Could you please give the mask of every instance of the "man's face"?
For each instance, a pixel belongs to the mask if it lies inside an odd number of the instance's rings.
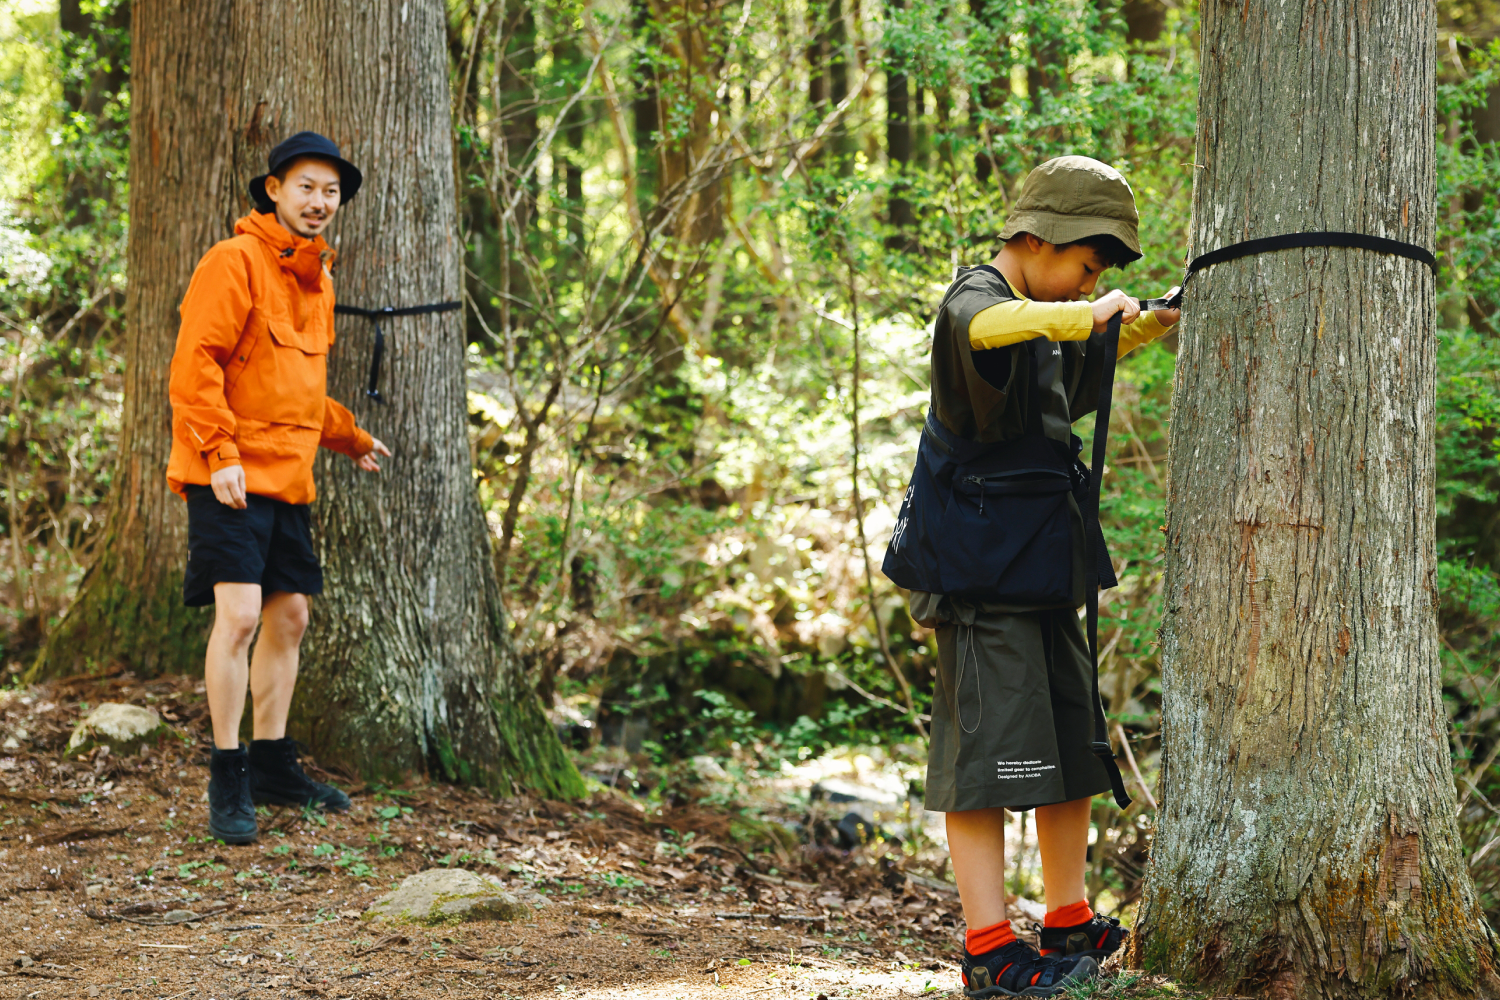
[[[1075,245],[1062,248],[1037,240],[1041,244],[1030,259],[1031,266],[1026,278],[1031,297],[1037,301],[1076,301],[1085,299],[1092,295],[1101,273],[1109,266],[1092,247]]]
[[[273,175],[266,177],[265,186],[267,195],[275,204],[276,215],[283,227],[300,236],[310,239],[320,235],[336,212],[340,203],[340,174],[333,164],[321,159],[305,158],[294,161],[288,169],[284,181]]]

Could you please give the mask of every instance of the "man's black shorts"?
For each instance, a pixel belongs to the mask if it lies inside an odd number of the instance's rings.
[[[219,583],[249,583],[261,585],[263,595],[282,592],[316,595],[323,591],[322,571],[311,538],[309,505],[291,503],[247,493],[248,509],[238,510],[221,503],[208,486],[188,485],[189,553],[184,582],[184,599],[187,606],[203,606],[215,603],[214,586]]]

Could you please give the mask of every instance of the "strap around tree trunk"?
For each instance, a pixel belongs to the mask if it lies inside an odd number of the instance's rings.
[[[1339,247],[1361,249],[1404,257],[1423,263],[1436,273],[1437,261],[1434,253],[1416,244],[1365,234],[1345,232],[1301,232],[1262,237],[1229,245],[1198,256],[1187,267],[1182,285],[1183,289],[1194,274],[1213,265],[1244,257],[1287,249],[1317,247]],[[1182,288],[1168,301],[1150,300],[1149,308],[1180,308],[1182,301]]]
[[[336,314],[352,315],[370,319],[374,328],[375,337],[366,395],[380,405],[387,403],[378,389],[379,376],[384,352],[384,334],[380,325],[381,318],[446,312],[461,309],[461,302],[450,301],[416,306],[399,308],[389,306],[379,309],[369,309],[339,304],[335,304],[334,310]]]

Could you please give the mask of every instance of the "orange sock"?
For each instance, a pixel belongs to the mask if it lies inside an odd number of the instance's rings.
[[[979,956],[1010,944],[1016,940],[1009,919],[981,928],[967,930],[965,946],[970,955]]]
[[[1081,925],[1093,919],[1094,913],[1085,901],[1080,901],[1045,913],[1044,927],[1069,927]]]

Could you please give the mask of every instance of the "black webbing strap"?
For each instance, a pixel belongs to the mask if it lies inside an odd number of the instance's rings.
[[[381,318],[448,312],[461,308],[461,302],[449,301],[418,306],[399,308],[389,306],[374,310],[339,304],[335,304],[334,310],[336,314],[354,315],[372,320],[375,336],[366,395],[383,406],[386,402],[378,388],[379,375],[384,351],[384,335],[380,325]]]
[[[1305,232],[1278,235],[1248,240],[1211,251],[1196,258],[1187,266],[1182,284],[1183,288],[1195,273],[1213,265],[1240,258],[1279,250],[1314,247],[1338,247],[1362,249],[1409,258],[1424,264],[1436,272],[1438,262],[1433,252],[1415,244],[1366,234],[1343,232]],[[1142,307],[1147,309],[1180,308],[1182,301],[1182,288],[1172,298],[1147,300]]]
[[[1099,560],[1101,556],[1097,549],[1097,540],[1100,536],[1099,515],[1114,378],[1122,316],[1117,311],[1109,321],[1103,340],[1103,354],[1092,451],[1091,488],[1088,492],[1084,512],[1087,574],[1086,594],[1087,637],[1093,663],[1092,698],[1094,717],[1094,736],[1091,749],[1105,766],[1117,805],[1123,810],[1131,804],[1110,741],[1107,722],[1099,690],[1098,632],[1099,600]]]

